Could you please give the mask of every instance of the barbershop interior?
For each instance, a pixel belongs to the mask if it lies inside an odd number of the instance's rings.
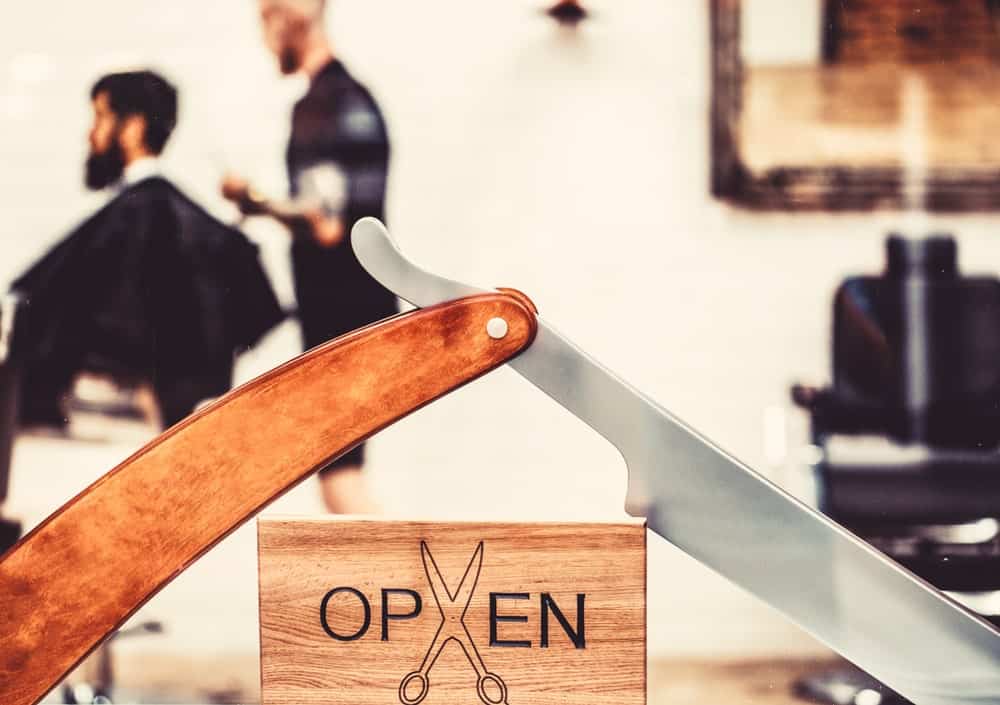
[[[94,0],[7,4],[0,35],[0,700],[5,705],[46,703],[622,705],[995,705],[1000,702],[1000,121],[1000,3],[996,0],[423,0]],[[406,576],[389,537],[421,522],[486,532],[459,545],[413,533]],[[468,307],[508,307],[529,325],[492,313],[474,352],[464,353],[458,298],[487,295]],[[638,581],[604,612],[600,583],[628,572]],[[518,545],[547,571],[540,577],[498,547]],[[609,536],[638,526],[637,559]],[[497,345],[523,334],[522,347],[485,362]],[[462,373],[433,394],[421,387]]]

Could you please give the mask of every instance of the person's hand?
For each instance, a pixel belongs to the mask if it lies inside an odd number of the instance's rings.
[[[338,246],[345,240],[346,232],[343,222],[340,218],[332,218],[325,215],[319,210],[309,210],[304,215],[309,225],[314,241],[323,247],[330,248]]]
[[[238,204],[248,196],[250,189],[249,182],[245,179],[235,174],[227,173],[223,178],[220,187],[221,193],[226,199]]]
[[[234,174],[228,174],[223,178],[220,188],[222,196],[235,204],[244,215],[253,215],[263,212],[263,200],[257,196],[247,180]]]

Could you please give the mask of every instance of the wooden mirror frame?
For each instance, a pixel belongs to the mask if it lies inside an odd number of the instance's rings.
[[[742,161],[738,130],[743,106],[744,69],[741,53],[741,0],[710,0],[711,102],[710,111],[711,195],[741,208],[772,211],[859,211],[904,209],[903,167],[800,166],[776,167],[763,174],[752,174]],[[1000,167],[995,169],[931,168],[927,179],[925,197],[926,210],[934,212],[983,212],[1000,211]],[[823,37],[823,47],[829,47],[829,37]]]

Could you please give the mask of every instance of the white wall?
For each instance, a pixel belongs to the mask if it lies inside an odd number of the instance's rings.
[[[762,422],[766,407],[785,404],[789,382],[826,378],[830,295],[841,276],[880,269],[882,235],[898,221],[893,216],[761,215],[734,212],[707,195],[707,16],[704,2],[593,2],[597,17],[574,36],[560,31],[540,14],[536,2],[334,0],[330,23],[343,56],[370,85],[385,108],[394,141],[389,221],[405,249],[428,268],[477,284],[517,286],[530,294],[545,316],[582,346],[737,456],[763,467]],[[153,63],[178,81],[183,93],[183,121],[169,152],[169,167],[186,188],[226,217],[233,216],[214,194],[222,169],[238,168],[271,189],[283,188],[281,156],[289,103],[301,86],[280,81],[261,46],[251,1],[66,2],[19,3],[0,30],[0,278],[11,276],[75,219],[88,202],[79,186],[88,108],[85,94],[98,72],[123,60]],[[625,478],[624,466],[609,447],[512,373],[503,369],[387,430],[372,445],[371,477],[389,513],[422,516],[587,518],[620,516]],[[661,542],[650,545],[650,645],[653,655],[797,655],[816,651],[815,644],[758,604]],[[242,531],[148,608],[171,620],[169,643],[188,651],[256,648],[254,534]],[[76,456],[22,443],[15,465],[14,509],[36,520],[117,457]],[[962,259],[975,270],[996,269],[1000,261],[991,218],[949,219],[943,227],[963,232]],[[250,231],[265,244],[270,266],[286,297],[289,291],[282,233],[257,223]],[[284,330],[243,369],[259,369],[295,352],[294,331]],[[311,484],[279,506],[280,511],[316,511]]]

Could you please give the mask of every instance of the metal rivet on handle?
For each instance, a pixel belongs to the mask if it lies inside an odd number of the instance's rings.
[[[509,328],[508,323],[502,318],[496,317],[488,320],[486,327],[487,332],[490,337],[498,340],[503,338],[507,335]]]

